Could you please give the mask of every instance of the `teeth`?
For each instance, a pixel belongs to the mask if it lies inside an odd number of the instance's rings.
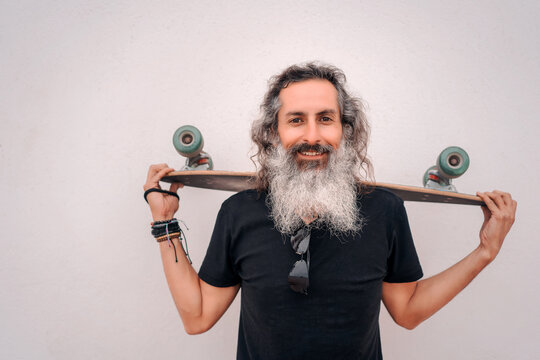
[[[318,152],[302,152],[303,155],[310,156],[314,156],[319,155],[322,153]]]

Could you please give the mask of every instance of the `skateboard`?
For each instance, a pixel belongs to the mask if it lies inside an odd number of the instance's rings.
[[[181,182],[186,186],[209,189],[229,191],[237,192],[254,188],[254,172],[243,172],[210,170],[187,170],[172,172],[161,180],[168,183]],[[393,192],[405,201],[433,202],[438,203],[460,204],[467,205],[484,205],[484,202],[477,196],[465,194],[419,187],[375,182],[363,182],[363,184],[369,187],[382,188]]]
[[[238,192],[254,188],[254,172],[242,172],[213,170],[213,163],[211,157],[203,151],[204,142],[201,133],[195,126],[186,125],[176,130],[173,137],[173,145],[180,155],[187,157],[184,167],[179,171],[169,173],[162,181],[170,183],[179,182],[191,187]],[[485,205],[479,196],[458,193],[451,181],[460,176],[467,170],[470,162],[467,153],[461,148],[453,146],[444,149],[438,157],[435,166],[431,167],[425,172],[423,182],[425,187],[421,187],[375,182],[363,182],[363,186],[386,189],[394,193],[405,201],[412,201],[472,205]]]

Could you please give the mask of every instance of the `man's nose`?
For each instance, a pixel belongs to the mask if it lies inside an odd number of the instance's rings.
[[[303,141],[309,144],[316,144],[321,142],[321,139],[320,130],[316,121],[310,119],[307,123],[305,129]]]

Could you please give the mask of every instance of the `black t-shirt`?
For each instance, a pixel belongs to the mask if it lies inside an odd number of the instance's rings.
[[[199,272],[200,278],[212,286],[225,287],[241,284],[241,310],[238,340],[237,359],[382,359],[378,322],[383,282],[413,282],[423,276],[412,238],[403,201],[388,191],[376,189],[369,193],[358,196],[359,208],[367,223],[357,235],[335,237],[324,228],[312,229],[309,248],[310,258],[308,296],[295,292],[288,285],[288,275],[293,265],[301,257],[293,251],[288,237],[284,236],[275,229],[265,202],[266,194],[250,190],[235,194],[224,202],[219,212],[207,253]]]

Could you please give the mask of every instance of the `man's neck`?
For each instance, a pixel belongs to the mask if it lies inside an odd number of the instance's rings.
[[[307,225],[308,225],[314,221],[318,218],[318,216],[315,212],[312,216],[306,217],[302,217],[302,219],[306,226]]]

